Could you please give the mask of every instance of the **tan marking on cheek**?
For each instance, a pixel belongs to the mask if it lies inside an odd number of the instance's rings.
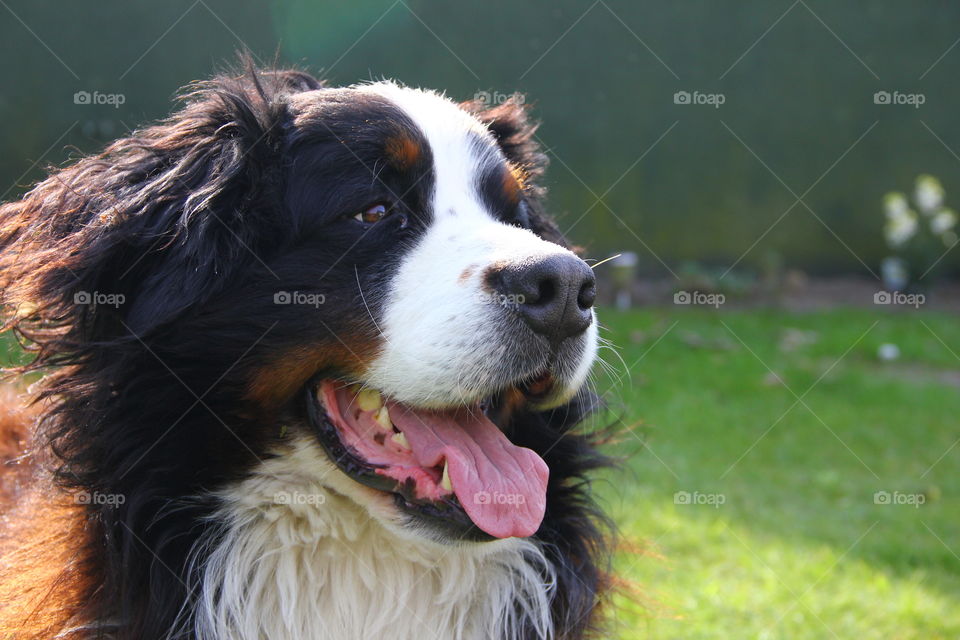
[[[418,162],[422,154],[420,146],[415,140],[408,136],[404,135],[398,135],[387,140],[385,150],[387,157],[391,164],[401,169],[408,169]]]
[[[474,264],[470,265],[462,271],[458,278],[458,283],[462,285],[466,285],[469,280],[473,275],[477,269],[479,265]]]
[[[330,369],[346,375],[356,376],[362,373],[376,356],[381,347],[380,340],[367,336],[355,336],[340,335],[342,343],[334,338],[329,343],[298,347],[277,356],[256,371],[248,386],[247,396],[259,409],[271,409],[282,405],[301,390],[318,371]]]

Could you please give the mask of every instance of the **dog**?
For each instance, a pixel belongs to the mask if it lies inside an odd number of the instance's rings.
[[[585,388],[598,347],[593,270],[570,248],[545,210],[543,181],[546,159],[533,136],[536,126],[520,98],[492,106],[384,81],[330,88],[304,71],[249,68],[188,87],[175,114],[53,172],[18,201],[0,206],[0,298],[11,328],[33,357],[20,373],[43,372],[28,410],[6,402],[0,579],[0,632],[15,638],[203,639],[582,639],[598,632],[608,577],[607,522],[590,494],[589,472],[609,464],[591,437],[576,427],[598,402]]]

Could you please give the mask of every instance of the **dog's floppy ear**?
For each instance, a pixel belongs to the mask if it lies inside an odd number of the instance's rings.
[[[255,253],[264,229],[281,229],[278,167],[285,122],[284,95],[320,88],[318,80],[298,71],[248,72],[222,77],[190,87],[181,110],[164,121],[112,143],[99,155],[84,158],[43,180],[20,201],[0,206],[0,304],[15,315],[11,323],[25,334],[54,335],[77,344],[128,334],[121,322],[139,336],[174,319],[183,310],[215,294],[218,286],[238,266],[257,259]],[[251,224],[259,219],[269,224]]]
[[[544,210],[545,190],[541,182],[548,164],[548,158],[542,151],[535,137],[539,124],[531,118],[528,107],[522,95],[514,94],[500,104],[490,106],[487,101],[476,99],[461,103],[461,107],[469,112],[487,127],[510,163],[522,172],[524,179],[524,190],[530,210],[530,221],[532,230],[545,239],[567,247],[567,242],[551,217]]]
[[[534,182],[541,177],[547,167],[547,158],[541,151],[535,138],[535,134],[539,124],[531,119],[524,97],[516,93],[498,105],[491,106],[485,101],[477,99],[462,103],[460,106],[482,122],[493,135],[509,161],[523,170]]]

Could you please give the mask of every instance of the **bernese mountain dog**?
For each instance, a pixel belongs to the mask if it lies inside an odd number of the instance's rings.
[[[1,419],[0,633],[4,638],[270,640],[578,639],[597,633],[607,580],[606,525],[590,494],[588,473],[608,462],[578,423],[597,403],[585,387],[598,342],[593,270],[569,248],[543,209],[544,159],[523,101],[457,103],[437,93],[383,81],[334,89],[301,71],[245,69],[188,88],[178,112],[51,173],[20,200],[0,206],[0,299],[9,328],[33,356],[18,374],[34,382],[29,410],[10,402]]]

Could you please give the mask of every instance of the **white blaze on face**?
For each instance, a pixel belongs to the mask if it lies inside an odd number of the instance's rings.
[[[483,282],[489,266],[500,264],[520,264],[556,254],[574,255],[561,246],[545,241],[530,231],[497,221],[481,202],[476,184],[487,163],[503,162],[502,155],[489,151],[495,143],[485,126],[449,100],[433,92],[405,88],[389,83],[377,83],[366,88],[398,104],[423,133],[432,151],[435,188],[432,199],[432,222],[416,246],[404,257],[393,280],[380,327],[385,341],[380,355],[371,363],[364,381],[400,401],[417,406],[448,406],[457,402],[474,402],[489,394],[493,385],[505,383],[504,373],[512,371],[514,376],[534,373],[521,367],[548,364],[549,352],[532,353],[505,332],[519,323],[503,306],[512,302],[493,293]],[[583,335],[579,363],[566,363],[573,373],[563,383],[571,393],[583,383],[595,356],[597,331],[595,320]]]

